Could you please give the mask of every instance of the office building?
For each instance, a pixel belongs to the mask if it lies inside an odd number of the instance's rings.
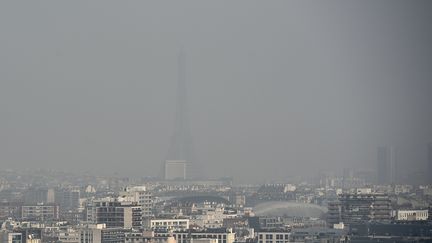
[[[29,188],[24,194],[24,203],[28,204],[49,203],[54,203],[55,201],[55,193],[54,189],[42,188]]]
[[[396,219],[400,221],[424,221],[428,220],[428,216],[429,216],[427,208],[426,210],[398,210]]]
[[[177,243],[175,239],[171,236],[155,237],[155,235],[153,231],[130,231],[132,232],[127,232],[125,235],[125,243]]]
[[[232,232],[223,228],[218,228],[220,229],[208,229],[201,231],[176,231],[172,233],[172,236],[176,239],[177,243],[187,243],[191,242],[195,239],[217,239],[218,243],[234,243],[235,239],[235,233]]]
[[[59,218],[59,206],[55,204],[37,204],[33,205],[24,205],[20,207],[20,218],[23,220],[41,221],[58,220]]]
[[[432,143],[429,143],[427,147],[428,147],[428,172],[429,184],[432,184]]]
[[[149,222],[150,228],[153,230],[159,230],[178,231],[185,230],[189,229],[189,219],[151,219]]]
[[[346,231],[342,229],[332,229],[321,227],[308,227],[304,228],[295,228],[291,230],[290,237],[290,242],[323,242],[342,243],[347,242],[345,237],[346,235]],[[279,242],[282,243],[284,242]]]
[[[153,193],[150,191],[145,188],[147,187],[141,186],[136,186],[134,187],[127,187],[122,190],[119,194],[119,201],[123,201],[136,202],[142,209],[142,217],[144,218],[148,218],[153,216]]]
[[[4,203],[0,203],[0,220],[5,220],[9,218],[18,218],[20,213],[20,207],[23,206],[19,203],[3,202]]]
[[[385,194],[341,194],[337,201],[329,203],[328,208],[328,213],[327,222],[331,225],[337,224],[343,222],[346,226],[355,223],[362,223],[371,221],[380,222],[389,221],[391,218],[391,206],[389,197]]]
[[[61,211],[63,212],[71,210],[77,210],[80,205],[79,201],[80,199],[80,190],[78,189],[60,189],[55,191],[55,203],[59,205]]]
[[[377,148],[377,180],[378,184],[384,184],[382,185],[392,184],[396,183],[397,169],[396,152],[397,152],[395,147],[388,147],[382,146]]]
[[[107,228],[113,228],[117,227],[124,228],[140,228],[142,225],[142,220],[141,207],[137,203],[129,202],[108,201],[104,200],[100,200],[92,202],[86,206],[86,220],[91,223],[98,224],[105,224]]]
[[[122,228],[108,228],[103,224],[97,224],[95,225],[88,225],[79,229],[79,242],[92,243],[125,243],[125,234],[129,231]]]
[[[261,231],[257,232],[258,243],[286,243],[290,241],[290,233],[289,231],[277,230],[272,230],[270,231]]]

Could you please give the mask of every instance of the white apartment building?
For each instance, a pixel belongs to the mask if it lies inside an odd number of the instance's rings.
[[[122,228],[106,228],[106,224],[96,224],[94,225],[89,225],[82,227],[78,229],[79,235],[79,243],[102,243],[106,242],[115,243],[125,243],[125,234],[126,230]]]
[[[139,203],[137,204],[142,207],[142,217],[146,218],[147,217],[151,217],[153,214],[152,209],[153,211],[153,196],[152,192],[147,190],[145,186],[137,186],[133,187],[127,187],[122,191],[119,194],[118,202],[119,201],[127,201]]]
[[[181,232],[173,232],[172,234],[175,239],[176,239],[177,243],[188,243],[193,242],[198,240],[202,240],[200,241],[201,243],[203,239],[216,239],[218,243],[234,243],[235,239],[235,233],[218,229],[219,230],[215,230],[195,231],[189,232],[185,231]]]
[[[404,221],[423,221],[428,219],[428,210],[398,210],[397,213],[397,220]]]
[[[149,223],[151,229],[162,229],[178,231],[179,230],[184,230],[189,229],[189,219],[151,219]]]

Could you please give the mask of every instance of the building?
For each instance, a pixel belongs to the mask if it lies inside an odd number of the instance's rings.
[[[261,231],[256,233],[257,235],[258,243],[286,243],[290,241],[290,232],[286,231],[278,230],[280,231],[277,230],[273,231]]]
[[[11,218],[15,219],[19,217],[20,207],[21,209],[21,204],[17,203],[14,203],[6,202],[4,203],[0,203],[0,220],[4,220],[10,218]]]
[[[264,201],[276,201],[295,200],[295,192],[296,188],[294,185],[288,184],[265,184],[260,187],[255,195],[248,197],[248,204],[252,205],[260,203]]]
[[[186,174],[187,162],[184,160],[169,160],[165,161],[165,180],[185,180],[186,178]]]
[[[73,210],[77,210],[80,205],[79,201],[80,199],[80,190],[78,189],[60,189],[55,191],[55,203],[59,205],[61,211],[63,212]]]
[[[124,228],[138,228],[142,226],[142,220],[141,207],[137,203],[129,202],[123,202],[104,200],[100,200],[98,201],[94,201],[86,206],[86,220],[91,223],[98,224],[105,224],[107,228],[113,228],[117,227]]]
[[[241,192],[234,192],[229,195],[229,200],[235,207],[239,208],[244,207],[245,204],[246,206],[246,196]]]
[[[284,228],[284,223],[282,218],[280,217],[262,216],[263,217],[259,217],[259,228],[260,230],[271,229],[280,229]]]
[[[396,156],[396,148],[394,147],[390,147],[380,146],[377,150],[377,183],[380,184],[394,184],[396,181],[397,172],[396,163],[397,165]]]
[[[21,206],[20,211],[20,217],[22,220],[26,220],[43,221],[58,220],[59,218],[59,206],[55,204],[38,204],[34,205],[25,205]]]
[[[219,228],[223,226],[224,219],[231,218],[237,218],[237,211],[233,210],[228,210],[224,207],[220,205],[214,205],[215,207],[205,204],[201,207],[199,206],[195,208],[196,213],[190,216],[190,223],[191,225],[203,228]]]
[[[218,240],[217,239],[205,238],[201,239],[197,238],[195,239],[191,239],[191,243],[218,243]]]
[[[432,204],[429,204],[428,211],[428,220],[432,222]]]
[[[217,239],[219,243],[234,243],[235,239],[235,233],[229,230],[223,228],[220,228],[216,229],[208,229],[200,231],[176,231],[172,233],[172,236],[176,239],[177,243],[189,243],[193,241],[195,239]]]
[[[290,242],[324,242],[341,243],[346,242],[346,236],[347,232],[342,229],[331,229],[323,227],[311,227],[307,228],[296,228],[291,231]]]
[[[23,243],[41,243],[43,238],[43,229],[40,224],[35,227],[32,227],[30,225],[26,225],[31,227],[26,227],[19,228],[21,227],[16,228],[13,230],[15,233],[19,233],[22,235]]]
[[[5,243],[23,243],[25,239],[23,239],[23,237],[21,233],[10,232],[6,231],[0,231],[0,242]]]
[[[65,229],[59,229],[58,232],[55,233],[56,237],[60,243],[80,243],[80,233],[77,229],[68,227]]]
[[[94,225],[88,225],[79,229],[79,243],[106,243],[125,243],[125,234],[129,231],[122,228],[108,228],[103,224],[98,224]]]
[[[154,201],[153,200],[153,196],[152,192],[147,190],[144,186],[137,186],[135,187],[127,187],[123,189],[124,190],[119,193],[119,201],[125,201],[136,202],[142,209],[142,217],[144,218],[148,218],[153,216],[153,206]]]
[[[178,231],[185,230],[189,229],[189,219],[152,219],[149,221],[149,225],[152,230],[161,230]]]
[[[350,227],[349,231],[350,239],[354,242],[432,242],[432,235],[431,226],[422,222],[409,222],[411,223],[403,222],[396,222],[382,223],[372,222],[370,223],[354,224]]]
[[[125,235],[125,243],[177,243],[175,239],[171,236],[155,237],[155,235],[153,231],[130,231],[132,232],[127,232]]]
[[[54,189],[42,188],[29,188],[24,194],[24,203],[28,204],[49,203],[54,203],[55,201],[55,193]]]
[[[391,220],[391,206],[389,197],[385,194],[341,194],[337,201],[329,203],[328,210],[327,222],[331,225],[337,224],[343,222],[346,226],[355,223],[362,223],[372,221],[379,222]]]
[[[428,211],[427,209],[425,210],[398,210],[396,219],[400,221],[424,221],[428,220]]]
[[[432,184],[432,176],[429,175],[432,175],[432,143],[429,143],[428,146],[428,166],[429,184]]]

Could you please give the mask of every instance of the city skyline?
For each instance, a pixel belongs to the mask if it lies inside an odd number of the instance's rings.
[[[385,2],[363,3],[359,2],[334,4],[329,10],[327,3],[285,2],[259,3],[195,3],[186,1],[169,6],[159,3],[129,5],[117,3],[56,3],[48,7],[38,3],[0,3],[0,28],[3,32],[1,41],[0,108],[3,119],[0,129],[0,150],[2,167],[11,168],[50,168],[66,171],[129,175],[134,177],[159,175],[161,164],[166,158],[174,123],[178,73],[177,54],[182,45],[187,54],[188,114],[194,140],[194,153],[207,175],[213,179],[221,176],[236,177],[239,181],[256,183],[349,168],[361,170],[376,170],[376,146],[387,145],[398,147],[400,170],[412,179],[427,171],[428,161],[425,145],[432,141],[430,62],[432,37],[429,30],[429,3],[419,1],[414,4],[401,1],[391,4]],[[93,9],[104,10],[95,15]]]
[[[331,242],[335,243],[432,242],[432,1],[418,0],[345,1],[341,0],[307,1],[300,0],[176,1],[49,1],[0,1],[0,243],[250,243]]]

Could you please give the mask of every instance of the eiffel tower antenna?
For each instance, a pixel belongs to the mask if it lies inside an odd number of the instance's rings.
[[[165,179],[174,179],[175,176],[184,179],[189,176],[190,170],[194,162],[193,159],[193,142],[190,130],[189,123],[187,100],[186,68],[186,56],[182,47],[178,56],[178,78],[176,104],[176,113],[174,126],[174,130],[172,135],[168,152],[167,159],[165,162]],[[181,171],[185,171],[183,175],[181,175]]]

